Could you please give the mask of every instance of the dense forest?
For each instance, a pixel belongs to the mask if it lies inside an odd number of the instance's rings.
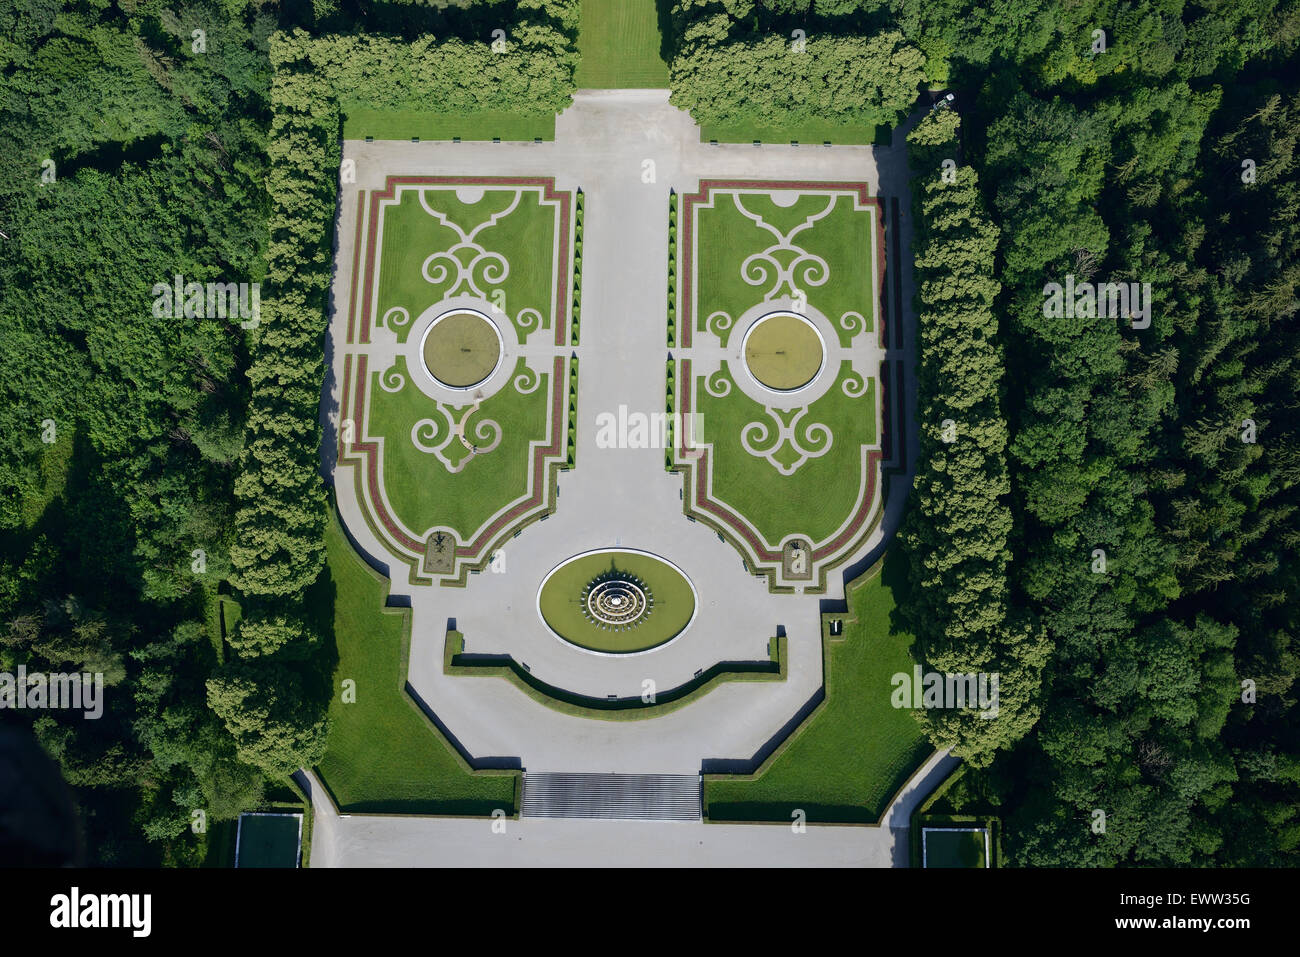
[[[0,7],[4,80],[0,92],[0,352],[0,420],[10,436],[0,455],[0,659],[55,671],[104,671],[106,708],[98,722],[50,710],[31,724],[82,800],[90,859],[104,863],[194,860],[201,843],[174,840],[189,830],[192,808],[220,820],[262,799],[263,775],[238,757],[233,741],[205,704],[204,682],[221,664],[211,621],[218,585],[229,575],[233,486],[243,443],[248,342],[238,320],[178,321],[154,315],[152,287],[182,275],[185,282],[259,282],[265,273],[268,62],[265,49],[276,18],[256,5],[57,3],[4,0]]]
[[[85,860],[102,864],[199,863],[207,849],[192,827],[195,809],[211,824],[258,805],[323,747],[333,654],[320,616],[326,495],[319,473],[319,402],[339,126],[338,86],[369,103],[400,95],[470,109],[494,106],[532,89],[554,113],[571,93],[577,4],[568,0],[421,11],[416,17],[333,3],[0,0],[0,354],[0,424],[11,436],[0,455],[0,669],[104,673],[106,706],[99,721],[64,712],[7,711],[5,721],[28,725],[75,791],[85,828]],[[435,18],[442,29],[420,47],[375,37],[369,83],[334,66],[365,64],[356,51],[323,49],[304,72],[291,30],[353,32],[371,26],[418,33]],[[258,283],[262,306],[256,316],[175,313],[157,307],[158,284]],[[480,38],[485,22],[510,25],[519,52],[488,64]],[[417,68],[403,87],[389,83],[394,56]],[[465,88],[459,78],[491,67],[494,82]],[[471,90],[469,101],[456,100],[452,87]]]
[[[1014,747],[991,755],[987,743],[1006,748],[1008,735],[966,728],[970,769],[949,799],[955,808],[996,810],[1004,816],[1008,857],[1019,865],[1295,865],[1300,845],[1300,752],[1296,726],[1296,435],[1293,422],[1297,376],[1297,107],[1295,6],[1266,5],[1248,28],[1236,22],[1244,6],[1171,14],[1132,8],[1094,22],[1113,25],[1106,50],[1073,57],[1049,44],[1027,58],[1012,32],[984,63],[954,63],[953,83],[969,129],[945,151],[916,143],[913,159],[937,181],[941,156],[958,156],[978,173],[983,200],[1000,232],[995,308],[1004,355],[1011,521],[1008,598],[989,592],[971,604],[958,576],[924,583],[949,609],[918,624],[918,634],[1000,619],[1044,632],[1051,650],[1037,680],[1037,724]],[[1045,308],[1045,283],[1150,282],[1150,321],[1081,308],[1060,317]],[[921,509],[911,519],[914,564],[925,565],[929,549],[968,554],[996,575],[1003,567],[970,544],[971,525],[952,530]],[[948,355],[961,368],[935,390],[963,384],[986,359],[960,347]],[[928,313],[928,242],[917,252],[924,363]],[[966,495],[964,476],[942,462],[947,450],[929,443],[922,458]],[[923,208],[920,233],[953,228],[953,217]],[[1076,30],[1076,50],[1090,50],[1091,21]],[[1038,659],[1036,642],[1015,658],[1022,668]],[[978,665],[988,640],[976,635],[971,656]],[[958,47],[973,55],[981,46],[971,36]]]
[[[1300,854],[1300,737],[1296,708],[1296,516],[1297,254],[1300,8],[1294,2],[1010,4],[881,2],[877,0],[681,0],[674,8],[673,97],[704,122],[829,119],[877,122],[894,107],[868,50],[878,50],[911,81],[955,92],[954,106],[924,118],[911,135],[922,445],[915,495],[900,539],[911,563],[912,601],[899,615],[926,661],[940,670],[999,672],[1004,711],[995,722],[938,709],[922,716],[932,739],[966,757],[967,770],[946,798],[948,809],[1003,815],[1008,860],[1020,865],[1295,864]],[[1132,283],[1151,291],[1140,316],[1080,306],[1061,315],[1044,305],[1047,284]]]
[[[1180,77],[1178,57],[1159,81],[1115,85],[1087,99],[1006,89],[979,110],[993,110],[971,152],[979,156],[1004,236],[1001,303],[1007,322],[1017,601],[1040,617],[1055,647],[1045,683],[1050,695],[1035,733],[988,772],[1013,808],[1008,829],[1020,864],[1294,863],[1300,839],[1300,802],[1293,686],[1298,667],[1293,592],[1296,539],[1296,330],[1297,92],[1261,70],[1223,85]],[[1043,284],[1066,277],[1150,282],[1155,291],[1150,327],[1102,316],[1044,317]],[[1080,828],[1098,809],[1107,814],[1104,834]]]
[[[1007,862],[1025,866],[1154,864],[1295,865],[1300,858],[1300,711],[1296,704],[1300,449],[1294,424],[1300,372],[1297,282],[1300,278],[1300,6],[1293,0],[969,3],[964,0],[679,0],[663,19],[675,102],[706,123],[900,123],[926,87],[954,91],[954,107],[927,115],[911,133],[922,439],[916,489],[900,542],[910,561],[913,604],[900,613],[935,667],[1000,671],[1003,714],[997,722],[927,711],[932,739],[967,756],[967,770],[944,798],[954,810],[990,810],[1004,821]],[[97,722],[52,712],[12,714],[57,762],[83,810],[87,859],[100,864],[199,863],[207,848],[190,829],[195,808],[220,821],[258,804],[323,747],[332,648],[316,612],[328,496],[319,474],[319,399],[341,101],[377,107],[557,111],[573,89],[579,0],[362,3],[358,0],[0,0],[0,429],[0,667],[103,672],[111,705]],[[1069,281],[1150,284],[1150,325],[1085,308],[1049,315],[1043,287]],[[260,284],[261,314],[185,317],[157,308],[157,286],[175,283]],[[484,55],[484,33],[504,22],[517,42],[509,60]]]

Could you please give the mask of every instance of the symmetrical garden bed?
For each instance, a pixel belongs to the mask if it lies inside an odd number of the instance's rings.
[[[877,387],[884,330],[877,313],[884,252],[880,204],[861,183],[705,181],[697,192],[681,198],[680,287],[671,310],[680,333],[671,392],[682,415],[694,415],[695,435],[680,434],[671,464],[686,471],[686,512],[715,526],[735,544],[755,570],[766,573],[775,588],[824,588],[826,570],[854,552],[870,529],[879,509],[882,424]]]
[[[520,527],[554,507],[553,471],[567,462],[568,374],[567,354],[572,232],[571,194],[555,190],[550,179],[392,176],[382,190],[361,193],[343,378],[339,462],[358,468],[358,494],[373,532],[409,566],[413,584],[444,578],[463,582],[469,568],[483,567],[493,549]]]

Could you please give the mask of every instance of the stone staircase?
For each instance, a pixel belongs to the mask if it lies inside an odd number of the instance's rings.
[[[525,773],[521,817],[669,821],[700,821],[702,816],[702,785],[699,775],[662,774],[561,773]]]

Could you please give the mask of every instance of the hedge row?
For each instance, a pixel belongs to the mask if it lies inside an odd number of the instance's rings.
[[[566,466],[569,470],[574,468],[576,461],[577,411],[578,356],[572,355],[569,361],[568,384],[567,448]]]
[[[796,127],[809,121],[896,126],[916,100],[920,84],[925,80],[925,55],[894,29],[867,36],[823,33],[805,39],[801,46],[782,34],[748,32],[744,23],[732,19],[723,12],[703,12],[682,25],[679,49],[670,66],[671,103],[689,111],[701,126],[735,127],[750,124],[766,127]]]
[[[976,710],[932,709],[923,712],[928,735],[938,747],[949,747],[977,767],[1027,732],[1036,719],[1039,676],[1048,651],[1042,632],[1009,616],[1008,537],[1011,527],[1006,452],[1009,430],[1001,409],[1003,358],[992,304],[1000,288],[995,269],[999,231],[986,214],[973,169],[943,163],[957,153],[958,114],[945,110],[927,115],[908,138],[915,173],[915,266],[920,340],[918,377],[920,440],[914,501],[900,536],[909,556],[913,598],[907,611],[920,659],[937,672],[999,674],[998,720],[984,720]]]
[[[675,359],[671,357],[667,360],[666,402],[668,416],[669,430],[669,440],[665,448],[665,467],[667,471],[675,471],[674,458],[674,453],[677,440],[677,427],[673,415],[676,405]]]
[[[677,198],[675,190],[670,190],[669,205],[669,246],[668,269],[668,317],[667,344],[670,349],[676,346],[676,276],[677,252]]]
[[[574,264],[571,328],[571,345],[578,346],[580,337],[581,282],[584,209],[585,202],[583,190],[579,189],[576,194],[575,213]]]
[[[444,672],[453,675],[505,678],[535,701],[562,713],[583,718],[622,721],[660,717],[698,700],[723,682],[784,681],[788,675],[788,639],[779,635],[769,640],[767,661],[740,661],[718,662],[703,670],[681,685],[658,694],[652,703],[647,703],[639,696],[623,698],[598,698],[569,691],[540,680],[510,655],[464,655],[464,635],[456,631],[447,631],[444,648]]]

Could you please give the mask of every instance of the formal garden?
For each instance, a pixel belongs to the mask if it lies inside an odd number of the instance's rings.
[[[880,358],[878,305],[883,271],[883,230],[879,204],[863,185],[795,182],[779,183],[706,181],[679,200],[680,232],[676,244],[679,281],[669,292],[674,328],[680,327],[668,403],[678,410],[698,415],[705,426],[700,449],[679,447],[669,464],[684,471],[689,513],[718,524],[756,568],[768,571],[777,586],[823,583],[826,569],[849,554],[866,535],[879,505],[882,424],[878,399]]]
[[[724,674],[704,669],[671,700],[564,695],[515,659],[485,661],[450,621],[414,627],[405,592],[460,593],[502,542],[555,512],[554,477],[576,461],[579,345],[599,342],[601,315],[582,312],[582,194],[539,167],[515,183],[491,182],[469,162],[449,181],[371,185],[358,206],[344,144],[550,149],[576,94],[653,89],[692,118],[691,147],[816,162],[828,143],[906,150],[905,188],[874,197],[857,182],[762,182],[700,183],[639,180],[637,164],[608,172],[671,210],[667,244],[644,267],[670,289],[663,349],[645,352],[668,412],[702,414],[705,456],[669,449],[651,470],[681,486],[681,511],[731,548],[717,563],[765,577],[752,594],[817,598],[842,567],[859,575],[842,608],[821,620],[823,692],[750,767],[705,781],[708,820],[871,822],[927,748],[952,748],[965,764],[912,849],[950,864],[1096,867],[1295,865],[1300,849],[1297,719],[1295,307],[1300,108],[1295,9],[1283,0],[1220,4],[1032,5],[849,0],[559,0],[285,4],[136,1],[4,4],[6,100],[0,104],[0,429],[0,667],[103,672],[113,706],[99,722],[50,711],[5,718],[56,765],[75,800],[85,863],[101,866],[229,865],[241,813],[305,808],[301,853],[310,857],[310,808],[288,776],[315,767],[342,809],[475,816],[519,807],[517,769],[476,769],[407,687],[413,643],[433,637],[420,664],[467,685],[501,683],[573,721],[604,718],[649,728],[715,699]],[[647,648],[665,587],[618,565],[565,588],[563,631],[598,609],[605,627],[555,648],[614,667],[689,648],[692,630]],[[911,661],[1002,675],[998,721],[946,708],[915,716],[869,691]],[[879,576],[838,560],[870,531],[886,488],[871,484],[904,396],[915,410],[912,487]],[[1150,281],[1158,294],[1147,329],[1105,316],[1046,317],[1041,289],[1074,273]],[[879,311],[880,218],[909,224],[915,280],[906,340],[915,368],[871,358],[901,315]],[[157,285],[240,283],[261,289],[258,316],[185,315],[154,309]],[[802,674],[783,635],[757,633],[740,680],[772,690]],[[353,302],[331,298],[340,275],[374,283]],[[339,524],[359,490],[366,519]],[[1113,823],[1103,834],[1087,827],[1099,807]],[[357,475],[345,502],[330,480]]]
[[[573,198],[545,183],[483,182],[481,178],[395,177],[359,211],[346,351],[342,408],[350,412],[339,431],[341,463],[357,465],[358,488],[370,527],[410,563],[413,581],[433,575],[459,575],[465,563],[481,565],[491,548],[551,505],[551,468],[563,462],[571,446],[564,432],[568,406],[567,304],[571,281]]]

